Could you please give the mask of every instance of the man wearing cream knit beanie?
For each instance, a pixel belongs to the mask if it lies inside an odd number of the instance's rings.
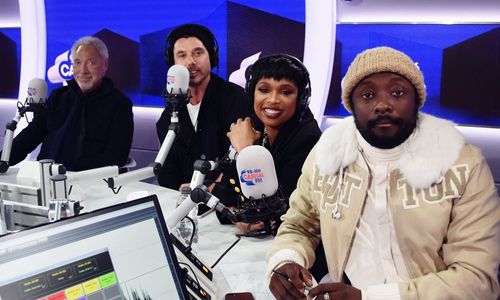
[[[355,116],[356,125],[361,135],[373,146],[384,149],[392,148],[402,143],[413,131],[416,125],[418,109],[425,103],[426,92],[423,75],[417,65],[405,54],[390,47],[378,47],[359,53],[350,66],[342,82],[342,102],[345,108]],[[353,110],[353,94],[354,90],[365,91],[356,89],[360,83],[376,76],[388,76],[393,78],[391,82],[398,78],[401,85],[395,85],[391,88],[402,92],[405,87],[404,94],[390,98],[385,98],[381,101],[380,93],[362,101],[363,108]],[[412,98],[406,104],[411,106],[415,104],[414,108],[409,111],[405,109],[397,108],[407,97]],[[375,105],[369,115],[364,115],[367,102]],[[380,109],[384,109],[386,104],[395,110],[378,113]],[[396,90],[389,90],[390,94]],[[382,121],[386,126],[381,126]]]
[[[426,99],[426,91],[422,72],[410,57],[400,51],[387,47],[378,47],[361,52],[351,64],[342,82],[342,103],[353,115],[325,131],[305,162],[296,189],[289,198],[290,207],[285,216],[268,255],[269,288],[277,299],[294,299],[304,297],[305,290],[309,290],[308,299],[497,299],[500,291],[497,275],[500,256],[500,202],[491,173],[479,149],[465,142],[463,137],[451,122],[419,112]],[[316,287],[308,269],[315,260],[315,249],[321,240],[324,248],[328,273],[324,278],[316,278],[320,283]]]
[[[415,88],[418,96],[418,103],[420,108],[425,103],[426,93],[423,75],[416,63],[414,63],[410,57],[400,51],[387,47],[378,47],[367,50],[359,54],[351,64],[342,82],[342,102],[346,109],[351,112],[350,98],[353,88],[363,79],[372,74],[384,72],[392,72],[401,75],[411,82]]]

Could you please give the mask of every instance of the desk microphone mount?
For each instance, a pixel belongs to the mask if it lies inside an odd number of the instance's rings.
[[[82,208],[79,202],[68,199],[68,195],[66,169],[62,165],[54,163],[53,160],[40,160],[40,187],[38,188],[13,184],[2,183],[2,194],[0,194],[0,235],[10,232],[14,232],[20,229],[48,222],[52,222],[75,215],[78,215]],[[25,203],[22,197],[18,199],[10,199],[9,194],[16,195],[24,190],[38,190],[39,192],[34,194],[38,197],[37,204],[29,203]]]
[[[190,199],[186,199],[166,218],[167,226],[171,232],[170,235],[172,242],[176,251],[179,262],[189,265],[200,282],[201,287],[210,294],[215,295],[217,290],[217,285],[211,269],[208,265],[201,261],[192,250],[190,245],[185,245],[178,237],[178,232],[174,228],[192,209],[198,205]],[[194,170],[190,184],[192,190],[203,184],[207,173],[216,170],[221,166],[217,161],[196,160],[193,165]]]
[[[200,185],[191,191],[191,200],[196,203],[204,203],[209,207],[218,211],[225,217],[229,219],[234,223],[239,222],[252,223],[259,222],[263,222],[265,226],[263,230],[252,232],[248,232],[241,235],[249,237],[259,237],[273,234],[272,221],[275,217],[279,216],[285,212],[287,208],[285,198],[276,195],[272,197],[267,197],[260,199],[245,199],[240,208],[240,210],[232,211],[222,204],[218,198],[212,195],[204,185]]]
[[[119,175],[115,177],[111,177],[107,179],[108,187],[112,189],[115,194],[119,192],[122,185],[132,182],[138,181],[150,178],[158,175],[175,140],[180,128],[178,116],[178,106],[182,98],[187,104],[189,97],[189,93],[184,95],[173,95],[164,93],[165,102],[172,107],[169,129],[165,138],[153,163],[146,167]]]
[[[49,222],[54,222],[59,220],[62,218],[66,218],[72,215],[70,204],[70,202],[68,199],[67,184],[66,180],[68,176],[60,174],[50,177],[52,198],[49,201],[49,207],[48,216]]]
[[[27,112],[37,113],[45,109],[45,103],[32,103],[26,102],[24,105],[20,102],[18,102],[18,110],[15,116],[11,121],[6,124],[6,129],[2,153],[0,160],[0,173],[4,173],[8,170],[11,152],[14,133],[21,118],[24,117]]]

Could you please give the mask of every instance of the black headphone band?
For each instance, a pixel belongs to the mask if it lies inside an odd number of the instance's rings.
[[[252,77],[252,71],[253,65],[264,59],[283,58],[290,60],[292,64],[302,72],[305,83],[303,91],[298,102],[298,111],[302,114],[300,118],[301,120],[309,104],[311,93],[311,86],[309,73],[307,69],[303,63],[296,57],[292,55],[284,53],[279,54],[273,54],[261,57],[253,64],[248,67],[245,72],[245,76],[246,82],[245,89],[249,98],[251,104],[253,101],[253,94],[249,91],[254,90],[256,83]]]

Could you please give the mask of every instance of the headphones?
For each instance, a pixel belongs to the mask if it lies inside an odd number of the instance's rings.
[[[300,114],[300,119],[301,121],[309,105],[311,93],[311,86],[309,73],[307,69],[303,63],[296,57],[288,54],[281,53],[261,57],[253,64],[247,67],[245,73],[245,77],[246,81],[245,90],[249,98],[249,102],[252,106],[253,110],[254,95],[253,94],[257,81],[255,77],[255,68],[262,64],[270,61],[282,59],[284,61],[286,61],[293,67],[300,70],[305,84],[304,84],[301,95],[297,100],[297,109],[296,113]],[[299,91],[301,87],[298,87]]]
[[[219,63],[219,48],[218,43],[213,33],[206,27],[201,25],[195,24],[184,24],[174,29],[170,32],[166,38],[165,57],[167,65],[171,66],[175,64],[174,55],[173,50],[175,42],[180,38],[187,37],[195,37],[199,39],[203,44],[207,50],[209,55],[211,69],[218,67]]]

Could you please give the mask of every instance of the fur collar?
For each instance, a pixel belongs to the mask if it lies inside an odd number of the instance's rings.
[[[441,180],[447,171],[458,158],[460,152],[465,143],[464,137],[454,126],[452,122],[434,117],[423,113],[419,113],[419,120],[417,124],[416,134],[409,140],[404,143],[401,157],[398,161],[398,168],[402,174],[414,188],[425,188]],[[317,144],[315,152],[316,156],[315,163],[321,172],[328,175],[333,175],[343,168],[355,162],[358,156],[358,144],[355,134],[356,129],[353,116],[344,119],[340,123],[325,130]]]

